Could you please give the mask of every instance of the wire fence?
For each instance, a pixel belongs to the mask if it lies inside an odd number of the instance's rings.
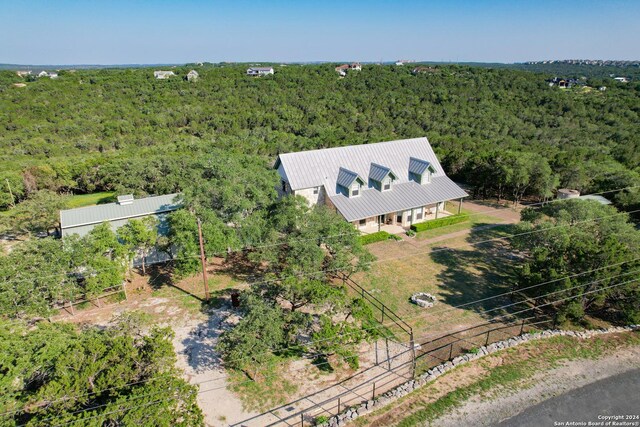
[[[384,357],[377,358],[375,365],[362,371],[331,386],[233,425],[237,427],[270,426],[310,426],[315,425],[319,417],[331,417],[360,406],[399,386],[434,367],[447,362],[463,354],[476,351],[480,348],[530,332],[546,328],[555,328],[555,319],[550,317],[542,318],[538,314],[524,319],[515,319],[509,322],[489,322],[444,335],[412,346],[407,343],[403,344],[390,341],[388,345],[381,341],[376,344],[376,354]]]

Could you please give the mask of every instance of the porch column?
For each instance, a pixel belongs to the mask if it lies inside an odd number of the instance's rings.
[[[460,198],[459,201],[458,212],[456,213],[460,214],[461,213],[461,209],[463,201],[463,198]]]
[[[436,203],[435,219],[438,219],[439,207],[439,203]]]
[[[411,209],[411,214],[409,224],[409,226],[413,225],[414,219],[415,219],[414,208]]]

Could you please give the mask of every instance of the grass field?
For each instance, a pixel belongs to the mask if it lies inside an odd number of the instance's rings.
[[[112,202],[115,201],[115,192],[99,192],[97,193],[75,195],[71,196],[67,204],[67,208],[76,208],[95,205],[99,204]]]
[[[483,215],[476,215],[473,222],[453,225],[430,231],[439,231],[439,236],[460,231],[461,226],[470,229],[469,233],[430,244],[421,243],[419,247],[413,246],[411,241],[384,241],[370,246],[379,257],[383,253],[387,259],[373,264],[371,270],[357,275],[355,280],[408,322],[413,327],[417,337],[445,332],[484,322],[487,318],[501,314],[497,311],[488,314],[484,312],[508,302],[507,297],[501,296],[462,308],[451,308],[469,302],[492,297],[510,290],[513,283],[516,264],[507,243],[501,240],[485,242],[487,240],[508,235],[510,225],[502,225],[488,228],[484,226],[500,222],[498,218],[482,218]],[[438,301],[433,308],[423,309],[411,303],[409,299],[414,292],[427,292],[436,296]],[[472,244],[481,241],[485,243]]]

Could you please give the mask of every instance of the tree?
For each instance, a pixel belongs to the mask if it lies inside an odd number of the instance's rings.
[[[131,219],[124,225],[117,230],[118,237],[124,244],[128,250],[129,256],[133,259],[137,253],[141,256],[141,263],[143,275],[146,275],[146,259],[151,250],[155,248],[158,241],[158,220],[153,216],[148,216],[141,219]]]
[[[171,341],[172,333],[170,329],[153,328],[144,334],[135,321],[123,321],[112,327],[86,327],[81,330],[70,324],[41,322],[34,325],[13,321],[0,321],[0,369],[4,373],[0,378],[0,411],[10,414],[4,418],[3,425],[44,425],[53,419],[62,423],[106,425],[156,425],[161,426],[184,425],[204,425],[203,417],[196,400],[197,389],[182,379],[175,367],[176,358]]]
[[[534,232],[520,236],[513,240],[513,246],[528,255],[519,277],[519,284],[530,297],[543,301],[566,299],[568,301],[553,303],[561,319],[581,320],[586,313],[600,317],[609,311],[617,312],[619,317],[632,322],[639,318],[640,308],[638,297],[638,284],[632,280],[636,277],[632,274],[640,265],[640,233],[629,220],[628,216],[617,212],[615,208],[592,201],[574,199],[550,204],[537,211],[525,209],[522,214],[523,220],[518,227],[518,232]]]
[[[25,200],[9,210],[7,215],[0,216],[0,231],[13,231],[19,233],[26,233],[30,234],[47,232],[55,228],[58,224],[60,210],[66,208],[68,197],[59,195],[49,190],[42,190],[33,193]]]

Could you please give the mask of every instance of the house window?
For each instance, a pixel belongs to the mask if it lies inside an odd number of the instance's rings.
[[[422,215],[423,215],[421,211],[417,213],[416,214],[416,220],[420,220],[422,219]]]
[[[383,191],[390,190],[391,186],[391,180],[390,178],[386,178],[384,181],[383,186]]]
[[[313,192],[314,195],[317,195],[319,192],[319,187],[314,187]]]
[[[287,191],[287,182],[283,180],[282,183],[282,191],[286,193]]]
[[[360,185],[357,183],[356,183],[352,186],[351,191],[351,196],[358,196],[359,194]]]
[[[360,220],[359,221],[359,226],[363,227],[364,226],[366,225],[366,219],[362,219]]]

